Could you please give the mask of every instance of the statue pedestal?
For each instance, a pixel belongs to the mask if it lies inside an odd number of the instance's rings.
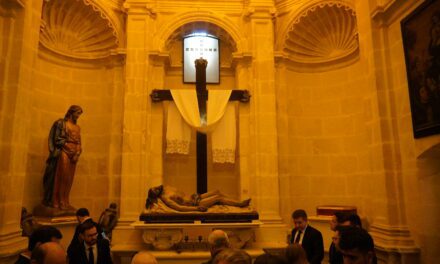
[[[133,222],[121,218],[113,232],[112,249],[114,260],[116,264],[129,264],[134,254],[145,249],[154,255],[158,259],[159,263],[170,264],[186,264],[201,263],[210,259],[210,255],[207,245],[207,239],[212,230],[221,229],[228,233],[232,246],[238,248],[244,248],[253,258],[265,252],[261,249],[253,245],[255,234],[263,223],[257,220],[245,223],[201,223],[199,220],[192,223],[168,223],[164,224],[154,223],[154,224],[137,221]]]
[[[228,234],[232,247],[237,248],[242,248],[251,244],[255,236],[255,229],[260,227],[261,222],[257,220],[253,220],[252,222],[246,223],[202,223],[199,221],[195,221],[192,223],[170,224],[153,224],[141,222],[135,222],[130,225],[135,229],[142,230],[142,238],[145,243],[152,246],[156,250],[168,250],[173,249],[178,252],[187,251],[205,251],[209,250],[207,242],[208,237],[211,232],[216,229],[221,229]]]
[[[33,210],[33,215],[37,218],[39,222],[44,222],[53,223],[66,222],[77,221],[76,218],[75,213],[76,215],[76,209],[72,207],[67,209],[62,209],[46,206],[42,204],[38,204]]]

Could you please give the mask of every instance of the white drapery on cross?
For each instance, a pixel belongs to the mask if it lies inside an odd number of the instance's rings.
[[[191,127],[200,132],[207,133],[211,133],[212,145],[213,162],[218,163],[235,163],[236,135],[235,104],[229,101],[232,90],[210,90],[207,105],[207,117],[206,124],[202,124],[197,101],[197,95],[195,90],[185,90],[171,90],[171,92],[174,102],[170,102],[168,109],[166,141],[167,142],[166,153],[188,154],[191,135]]]

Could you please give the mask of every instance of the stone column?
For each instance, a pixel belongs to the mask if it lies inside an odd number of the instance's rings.
[[[32,91],[31,83],[32,69],[37,52],[42,0],[31,0],[25,1],[11,0],[0,2],[0,46],[2,46],[2,53],[0,57],[0,83],[2,83],[0,90],[1,105],[0,110],[0,180],[1,184],[0,191],[0,263],[9,263],[17,258],[13,255],[25,249],[27,245],[26,239],[21,236],[20,219],[23,196],[23,191],[28,153],[28,147],[31,130],[29,121],[32,117],[31,109]]]
[[[151,153],[151,142],[161,141],[157,137],[156,127],[162,126],[162,122],[158,121],[152,110],[152,105],[149,97],[151,80],[153,79],[149,57],[148,53],[151,48],[153,38],[151,29],[154,22],[154,15],[149,7],[149,1],[132,1],[130,0],[125,2],[124,6],[128,12],[126,29],[127,39],[126,64],[126,84],[124,97],[123,130],[122,141],[123,139],[121,173],[121,216],[120,223],[126,222],[128,223],[137,220],[141,212],[144,207],[147,189],[147,185],[151,185],[152,181],[152,168],[156,168],[162,161],[156,157],[161,157],[161,153]],[[159,171],[162,169],[153,169]]]
[[[281,221],[280,213],[279,198],[278,154],[277,131],[276,98],[275,83],[274,40],[273,13],[274,15],[273,1],[263,1],[250,1],[247,18],[245,17],[250,35],[250,41],[253,58],[251,67],[252,83],[249,124],[250,128],[249,148],[250,150],[249,161],[247,165],[250,169],[250,183],[251,195],[254,199],[254,204],[258,210],[261,220],[265,225],[257,235],[257,240],[260,244],[284,242],[285,228]]]
[[[396,108],[396,101],[401,99],[396,94],[393,80],[397,67],[392,64],[396,61],[391,55],[390,50],[394,48],[391,41],[395,41],[399,38],[389,38],[389,27],[393,20],[411,8],[417,2],[396,2],[386,8],[370,1],[357,1],[356,8],[360,36],[361,55],[366,68],[365,75],[373,74],[369,81],[374,89],[373,94],[377,99],[377,113],[374,113],[375,124],[378,134],[375,138],[373,153],[375,162],[375,166],[371,178],[372,186],[381,186],[382,190],[370,193],[370,198],[373,202],[368,203],[375,207],[371,208],[371,225],[369,230],[374,240],[379,260],[388,263],[417,263],[419,250],[409,229],[406,212],[405,196],[410,195],[405,193],[402,157],[402,150],[400,144],[400,134],[398,122],[398,114],[401,110]],[[401,34],[399,29],[398,36]]]

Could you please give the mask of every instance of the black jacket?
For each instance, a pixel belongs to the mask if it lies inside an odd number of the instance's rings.
[[[85,248],[84,243],[74,245],[68,253],[69,260],[69,264],[88,264],[88,259],[87,257]],[[98,262],[94,264],[111,264],[113,263],[111,258],[109,242],[107,239],[98,239],[97,242],[97,253],[98,251],[97,261]]]
[[[343,264],[343,257],[341,253],[337,250],[334,243],[332,242],[329,249],[329,263],[332,264]]]
[[[28,264],[32,263],[29,261],[31,260],[27,258],[20,254],[19,257],[15,263],[16,264]]]
[[[72,248],[74,247],[78,244],[82,243],[81,242],[79,238],[79,228],[81,224],[78,224],[75,229],[75,232],[69,245],[67,251],[68,255]],[[96,222],[94,222],[92,218],[89,218],[85,220],[84,221],[82,224],[87,222],[91,222],[94,223],[97,229],[98,235],[98,239],[101,239],[102,237],[101,230],[99,226]]]
[[[302,246],[305,251],[307,255],[307,259],[310,264],[320,264],[324,257],[324,251],[323,240],[321,232],[314,228],[308,225],[305,231],[302,241]],[[296,228],[292,230],[291,237],[291,242],[292,244],[297,230]]]

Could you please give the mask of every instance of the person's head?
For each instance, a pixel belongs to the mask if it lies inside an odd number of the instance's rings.
[[[65,115],[65,119],[69,119],[69,118],[74,122],[72,123],[76,123],[76,122],[79,117],[83,112],[82,108],[80,106],[76,105],[71,105]]]
[[[337,249],[339,250],[339,245],[341,233],[345,230],[351,227],[351,226],[342,225],[338,225],[335,229],[335,231],[332,237],[332,241]]]
[[[131,262],[131,264],[157,264],[157,261],[155,257],[151,254],[145,251],[140,251],[134,256]]]
[[[97,242],[98,233],[97,230],[95,223],[94,223],[90,221],[85,221],[87,222],[82,223],[79,228],[80,238],[85,242],[87,246],[92,246],[96,244]]]
[[[231,249],[226,249],[221,251],[221,252],[217,254],[213,261],[213,264],[252,264],[252,259],[250,255],[244,251],[243,250]]]
[[[36,247],[32,252],[31,259],[31,263],[34,264],[66,264],[67,262],[67,257],[66,252],[59,243],[53,242],[46,242]]]
[[[351,226],[362,228],[362,223],[360,217],[355,213],[351,213],[353,214],[348,215],[348,221],[349,221]]]
[[[117,204],[115,203],[111,203],[109,207],[112,209],[116,209],[117,208]]]
[[[286,249],[286,253],[285,251],[287,262],[290,264],[306,264],[308,263],[306,253],[302,246],[296,243],[292,244],[290,244]]]
[[[230,244],[228,236],[223,230],[217,230],[212,231],[208,237],[208,241],[210,249],[211,255],[213,256],[220,251],[226,248],[230,248]]]
[[[266,253],[261,255],[256,258],[253,264],[287,264],[287,260],[279,256]]]
[[[295,210],[292,214],[292,218],[294,222],[295,228],[300,229],[298,230],[304,231],[307,225],[307,215],[305,211],[306,210],[299,209],[297,210]]]
[[[355,227],[348,227],[347,229],[341,230],[339,242],[339,248],[343,256],[344,264],[372,264],[375,256],[374,249],[374,243],[372,238],[367,231],[361,228]]]
[[[157,200],[161,195],[163,191],[163,185],[158,185],[160,186],[150,188],[148,192],[148,195],[146,203],[146,207],[147,209],[151,208],[153,204],[157,202]]]
[[[76,212],[76,216],[78,223],[80,223],[81,225],[82,222],[90,217],[90,214],[87,208],[79,208]]]
[[[332,231],[335,231],[336,226],[341,225],[349,225],[348,219],[348,215],[346,213],[342,212],[335,212],[331,219],[330,223],[330,227]]]
[[[62,238],[62,236],[61,232],[57,228],[50,226],[41,226],[33,231],[29,239],[28,244],[28,249],[29,251],[33,251],[35,247],[36,247],[41,244],[48,242],[55,242],[59,243]]]

